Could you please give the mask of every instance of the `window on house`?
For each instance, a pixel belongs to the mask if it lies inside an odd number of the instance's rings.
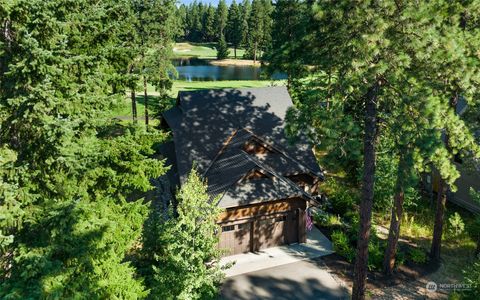
[[[232,231],[236,228],[235,227],[234,225],[230,225],[228,226],[223,226],[222,228],[222,232],[227,232]]]
[[[251,224],[247,223],[241,223],[243,224],[238,224],[237,227],[239,230],[244,229],[249,229],[250,226],[249,225]]]

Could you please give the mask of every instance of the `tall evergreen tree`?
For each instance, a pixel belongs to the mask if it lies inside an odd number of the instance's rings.
[[[263,24],[263,30],[261,44],[261,50],[264,52],[269,50],[271,46],[272,39],[271,35],[272,31],[273,22],[272,18],[273,8],[271,0],[261,0],[261,3],[263,8],[263,12],[261,21]]]
[[[267,59],[269,63],[267,67],[271,74],[277,71],[284,72],[288,75],[287,86],[290,89],[293,78],[299,79],[304,75],[306,70],[303,52],[305,43],[304,38],[307,34],[308,12],[308,7],[303,1],[295,0],[279,0],[276,3],[272,18],[274,21],[272,35],[272,44],[270,49],[267,54]]]
[[[159,0],[151,1],[139,0],[134,2],[134,8],[138,17],[137,26],[137,30],[139,42],[138,51],[138,62],[141,72],[143,84],[145,112],[145,124],[148,129],[149,121],[148,81],[156,87],[157,91],[164,95],[166,90],[170,88],[172,84],[168,73],[174,70],[170,60],[171,56],[171,46],[173,42],[175,21],[174,15],[175,9],[175,0]]]
[[[222,35],[219,40],[216,47],[217,53],[217,59],[225,59],[228,57],[229,53],[228,45],[227,44],[224,36]]]
[[[135,275],[135,271],[125,259],[126,254],[138,242],[146,209],[142,201],[126,200],[133,192],[145,191],[151,188],[149,180],[164,172],[163,162],[148,157],[152,154],[152,143],[166,138],[157,134],[145,134],[129,130],[121,137],[102,138],[110,124],[105,117],[105,112],[125,96],[122,91],[113,92],[110,80],[115,77],[111,52],[112,47],[119,46],[117,34],[123,31],[124,21],[129,18],[129,3],[114,1],[22,1],[0,5],[0,22],[5,28],[0,35],[1,50],[0,103],[0,150],[1,156],[0,189],[3,197],[0,203],[3,216],[0,221],[2,235],[9,237],[4,265],[9,267],[1,270],[0,297],[17,299],[64,298],[138,298],[147,294],[142,282]]]
[[[173,207],[167,221],[158,223],[158,236],[154,237],[154,243],[146,243],[154,248],[146,248],[147,254],[153,261],[153,268],[154,278],[152,296],[158,299],[212,299],[216,296],[218,287],[222,276],[219,265],[214,262],[220,258],[220,251],[217,247],[218,243],[218,227],[216,223],[220,210],[207,192],[206,185],[195,170],[192,170],[187,180],[180,190],[177,195],[178,204],[176,210],[178,215],[173,213]],[[160,244],[159,248],[155,247]]]
[[[247,45],[248,31],[248,22],[250,14],[251,9],[251,5],[249,0],[243,0],[241,4],[240,3],[241,23],[241,30],[242,38],[241,45]]]
[[[184,40],[186,38],[187,24],[187,7],[185,4],[181,4],[176,10],[175,12],[176,20],[176,29],[175,40],[178,41]]]
[[[461,98],[475,108],[478,103],[478,87],[480,80],[478,70],[480,65],[478,55],[473,54],[479,46],[478,17],[479,8],[476,2],[449,3],[426,3],[424,10],[428,13],[437,12],[440,17],[428,19],[428,26],[434,34],[420,40],[420,46],[426,54],[419,63],[420,76],[424,78],[426,84],[432,86],[443,99],[443,103],[447,108],[444,114],[442,127],[445,133],[445,149],[434,160],[435,166],[442,176],[437,201],[437,208],[430,257],[435,261],[439,261],[440,255],[445,205],[447,194],[455,190],[454,179],[458,175],[453,164],[453,156],[473,153],[478,156],[478,147],[467,125],[457,114],[457,105]],[[435,45],[435,52],[431,52],[433,48],[427,49],[426,43],[440,43]],[[422,67],[428,64],[428,68]],[[436,76],[426,74],[436,74]]]
[[[353,297],[357,299],[364,298],[370,211],[373,198],[372,191],[374,151],[375,140],[372,135],[377,124],[372,122],[376,112],[380,117],[377,121],[392,130],[389,134],[395,146],[393,150],[398,161],[397,179],[388,244],[384,264],[387,274],[392,271],[399,234],[405,192],[416,172],[428,171],[430,166],[435,166],[449,185],[453,184],[458,174],[451,162],[453,152],[469,155],[478,153],[478,147],[474,143],[468,127],[454,112],[451,103],[452,95],[460,95],[472,105],[478,84],[478,57],[471,55],[476,47],[476,30],[466,34],[465,28],[474,27],[475,6],[440,3],[411,3],[399,5],[395,1],[378,3],[374,1],[357,5],[332,1],[321,1],[315,5],[316,19],[311,19],[305,14],[308,25],[304,36],[294,38],[295,43],[303,42],[306,50],[298,59],[323,71],[311,79],[307,87],[302,79],[293,88],[295,94],[298,85],[305,85],[297,103],[298,110],[290,112],[288,130],[298,130],[304,126],[310,137],[325,144],[330,136],[342,137],[352,130],[352,123],[338,122],[348,116],[365,129],[364,156],[363,198],[360,209],[361,222],[356,260]],[[273,50],[272,67],[288,63],[287,59]],[[336,126],[328,121],[328,112],[332,115],[333,109],[342,118],[335,118]],[[442,144],[441,131],[444,127],[446,132],[449,148]],[[286,30],[280,27],[280,32],[275,32],[274,41]],[[362,114],[366,114],[363,121],[358,117]],[[441,236],[441,227],[435,231]],[[376,102],[375,107],[371,101],[373,96]],[[292,124],[292,120],[305,125]],[[437,206],[444,207],[444,200]],[[386,132],[380,132],[385,139]],[[400,32],[394,28],[404,28]],[[434,52],[430,46],[436,45]],[[377,82],[372,87],[369,82]]]
[[[216,12],[215,8],[211,5],[209,5],[206,10],[205,15],[206,13],[205,18],[204,31],[205,41],[210,42],[212,42],[216,40],[216,36],[215,19]]]
[[[234,49],[234,57],[237,58],[237,48],[239,47],[242,40],[242,21],[240,11],[238,6],[234,0],[231,5],[229,9],[227,24],[226,33],[226,40],[231,43]]]
[[[259,49],[260,49],[263,37],[264,29],[264,24],[263,20],[264,10],[261,0],[253,0],[250,13],[248,20],[248,26],[247,43],[246,56],[253,59],[255,64],[256,60],[257,61]]]
[[[216,27],[216,36],[219,40],[222,35],[225,36],[225,30],[227,25],[228,15],[228,8],[226,4],[225,0],[220,0],[218,5],[217,7],[215,19]]]

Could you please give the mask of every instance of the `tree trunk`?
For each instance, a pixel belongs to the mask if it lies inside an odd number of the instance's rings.
[[[448,191],[449,193],[449,187],[445,181],[442,177],[440,180],[436,208],[434,229],[431,248],[430,257],[432,261],[436,262],[440,262],[441,246],[443,228],[445,207],[447,196]],[[453,109],[453,112],[456,113],[456,109],[459,97],[459,93],[457,91],[451,98],[449,102],[450,109]],[[452,150],[449,143],[449,135],[447,131],[445,134],[445,146],[448,152],[452,154]]]
[[[237,59],[237,47],[238,46],[234,45],[234,58]]]
[[[132,89],[131,92],[132,110],[132,114],[133,122],[136,123],[137,123],[137,113],[136,98],[136,94],[134,89]]]
[[[136,102],[135,85],[131,87],[131,93],[132,111],[132,118],[134,123],[137,123],[137,109]],[[129,67],[129,74],[133,74],[134,68],[134,64],[131,64]]]
[[[352,299],[356,300],[361,299],[365,299],[365,292],[367,271],[368,255],[368,246],[370,235],[372,207],[373,204],[374,190],[375,166],[376,154],[375,150],[377,126],[376,121],[377,110],[376,105],[379,86],[377,82],[368,92],[365,98],[365,114],[364,118],[365,122],[364,145],[364,168],[362,192],[362,197],[360,205],[360,222],[354,271]]]
[[[148,102],[147,85],[147,81],[145,75],[143,77],[144,96],[145,117],[145,122],[146,128],[148,131],[149,121]]]
[[[431,247],[430,256],[431,260],[435,262],[439,262],[440,260],[442,235],[443,231],[444,215],[446,200],[446,195],[448,188],[446,182],[442,179],[440,179],[439,188],[437,199],[434,228]]]
[[[384,261],[383,266],[384,273],[387,275],[392,275],[395,263],[395,259],[400,232],[400,228],[403,211],[404,193],[402,181],[403,172],[398,172],[398,176],[396,180],[396,190],[394,198],[394,204],[392,208],[391,220],[390,225],[387,246],[385,253]],[[400,164],[398,168],[401,168]]]
[[[254,44],[254,65],[256,62],[257,56],[256,58],[257,52],[257,41],[255,41]]]

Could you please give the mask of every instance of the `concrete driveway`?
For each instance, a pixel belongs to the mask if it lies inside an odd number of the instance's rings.
[[[221,266],[234,265],[225,270],[226,277],[236,276],[242,274],[275,267],[300,261],[307,259],[312,259],[333,253],[333,248],[331,242],[314,226],[312,230],[307,232],[307,243],[286,245],[282,246],[265,249],[254,253],[247,253],[230,256],[222,258],[220,262]]]
[[[304,260],[295,262],[257,271],[234,276],[227,278],[222,287],[220,299],[231,300],[254,299],[277,300],[287,300],[300,299],[304,300],[315,299],[349,299],[349,294],[328,272],[325,266],[320,258]]]

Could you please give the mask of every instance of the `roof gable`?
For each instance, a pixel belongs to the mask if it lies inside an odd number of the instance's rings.
[[[281,170],[278,176],[288,168],[288,172],[311,172],[319,177],[323,176],[311,149],[305,138],[301,138],[295,145],[290,145],[284,132],[284,124],[286,112],[293,104],[286,87],[271,87],[267,88],[241,89],[206,90],[179,93],[177,106],[164,113],[164,117],[172,130],[175,144],[178,174],[181,182],[185,180],[194,162],[200,172],[205,174],[212,194],[221,192],[225,194],[233,187],[232,178],[236,182],[250,170],[260,164],[269,166],[275,170]],[[247,139],[254,138],[274,150],[266,156],[248,160],[248,154],[240,148],[232,147],[236,143],[242,143]],[[229,174],[233,174],[232,177],[222,175]],[[281,180],[282,184],[291,185]]]

